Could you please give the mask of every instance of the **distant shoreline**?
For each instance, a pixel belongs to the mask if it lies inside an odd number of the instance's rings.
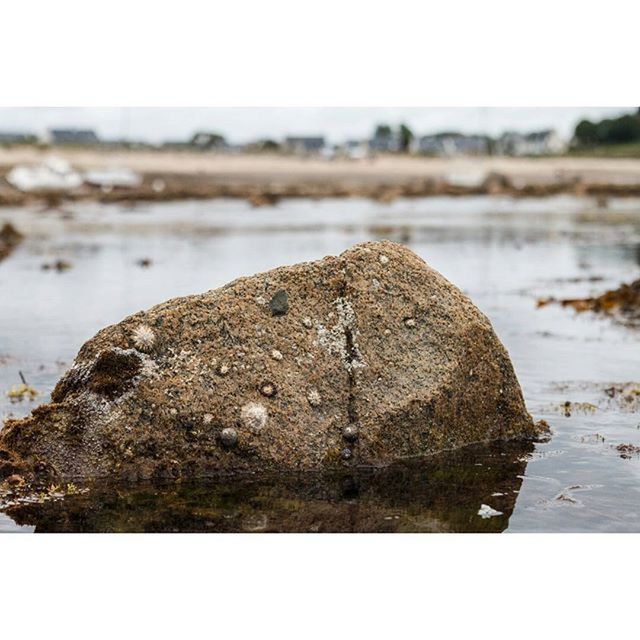
[[[576,157],[568,156],[537,158],[484,157],[433,158],[385,155],[369,160],[328,160],[264,154],[224,154],[178,151],[120,151],[85,149],[66,149],[42,150],[35,148],[0,149],[0,206],[18,206],[41,202],[54,206],[60,202],[85,200],[107,202],[166,201],[186,199],[244,198],[256,206],[273,204],[282,198],[362,197],[388,202],[400,197],[454,196],[491,194],[518,197],[539,197],[561,194],[604,196],[640,196],[640,159]],[[20,192],[5,180],[6,173],[16,164],[38,164],[51,155],[62,157],[80,171],[113,167],[127,167],[143,177],[140,186],[107,189],[85,185],[62,192]]]

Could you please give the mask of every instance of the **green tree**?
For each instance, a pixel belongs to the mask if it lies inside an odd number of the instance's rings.
[[[387,139],[391,138],[392,134],[392,130],[390,126],[385,124],[377,124],[375,131],[375,138],[382,139]]]
[[[402,123],[399,128],[400,150],[405,153],[408,152],[412,139],[413,141],[414,134],[406,124]]]
[[[607,142],[615,144],[634,142],[640,140],[640,118],[636,115],[626,115],[610,121],[608,132],[608,138]]]
[[[599,140],[598,135],[598,126],[589,120],[581,120],[576,127],[574,135],[576,142],[581,146],[592,146],[598,144]]]
[[[225,139],[221,134],[210,132],[197,132],[192,137],[189,143],[190,145],[205,149],[210,149],[224,146],[226,143]]]

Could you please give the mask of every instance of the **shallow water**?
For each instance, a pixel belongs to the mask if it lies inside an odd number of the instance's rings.
[[[328,477],[310,476],[176,487],[94,487],[90,493],[40,505],[13,506],[0,515],[0,530],[188,530],[547,531],[640,531],[640,456],[621,454],[615,447],[622,444],[640,445],[640,413],[621,393],[610,398],[606,390],[616,383],[640,382],[640,342],[636,331],[603,319],[551,306],[536,310],[537,297],[569,297],[596,293],[638,277],[640,270],[640,200],[612,199],[604,209],[589,198],[562,197],[541,199],[486,197],[400,200],[388,205],[362,200],[287,200],[272,208],[252,209],[242,201],[185,202],[127,206],[78,203],[60,212],[0,209],[0,221],[10,221],[30,236],[0,267],[0,415],[24,415],[47,395],[84,341],[106,324],[171,297],[204,291],[243,275],[338,252],[361,240],[387,238],[405,243],[466,292],[488,316],[510,353],[532,415],[549,421],[554,437],[530,450],[475,449],[371,475]],[[20,381],[19,372],[41,393],[35,402],[10,403],[4,392]],[[62,272],[40,268],[61,258],[73,266]],[[484,503],[503,514],[483,519],[477,512]],[[145,269],[136,263],[146,257],[153,263]],[[591,404],[574,406],[566,412],[565,401]]]

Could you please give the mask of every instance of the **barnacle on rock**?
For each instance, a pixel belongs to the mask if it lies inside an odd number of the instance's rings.
[[[259,431],[267,424],[268,414],[266,408],[261,404],[253,402],[244,404],[241,410],[241,420],[244,426],[254,431]]]
[[[316,407],[320,406],[322,400],[320,394],[317,389],[313,388],[307,393],[307,398],[309,403],[312,407]]]
[[[264,381],[259,385],[259,390],[262,395],[266,397],[272,397],[276,395],[277,391],[276,386],[272,382],[268,381]]]
[[[155,343],[156,339],[154,331],[147,324],[140,324],[132,331],[132,340],[136,348],[141,351],[146,352],[152,349]]]
[[[232,448],[237,444],[238,440],[238,436],[237,431],[233,428],[226,428],[222,430],[220,437],[222,444],[227,448]]]
[[[230,369],[228,365],[221,363],[216,369],[217,374],[221,376],[223,376],[227,375]]]
[[[357,426],[353,425],[347,425],[343,430],[342,434],[345,440],[349,442],[353,442],[357,440],[358,436],[358,430]]]

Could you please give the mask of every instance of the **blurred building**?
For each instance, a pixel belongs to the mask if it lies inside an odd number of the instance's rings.
[[[422,136],[415,139],[412,145],[412,151],[423,155],[444,156],[477,155],[487,155],[490,151],[490,141],[487,136],[475,135],[467,135],[455,133],[441,133],[433,135]]]
[[[564,153],[567,149],[567,143],[559,136],[555,130],[544,130],[526,134],[522,134],[515,132],[506,132],[496,141],[495,148],[496,153],[500,155],[525,156],[554,155]]]
[[[301,137],[290,136],[285,139],[284,145],[287,150],[293,153],[300,154],[307,154],[320,153],[326,146],[325,138],[323,136]]]
[[[0,145],[8,145],[31,144],[37,142],[37,137],[32,134],[20,132],[4,132],[0,131]]]
[[[354,160],[368,158],[370,151],[368,142],[364,140],[347,140],[339,149],[339,154],[346,157]]]
[[[100,141],[95,131],[88,129],[49,129],[45,135],[43,141],[48,144],[55,145],[98,145]]]
[[[393,131],[394,132],[377,132],[368,142],[368,147],[371,152],[398,152],[401,147],[400,137],[397,132]]]

